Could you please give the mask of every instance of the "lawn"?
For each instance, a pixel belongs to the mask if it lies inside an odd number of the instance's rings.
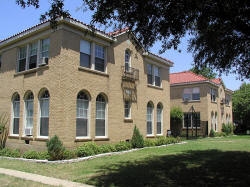
[[[214,138],[209,138],[193,140],[189,140],[184,144],[176,144],[165,147],[147,148],[132,152],[120,155],[108,156],[91,160],[76,163],[58,164],[27,163],[23,161],[13,160],[1,159],[0,163],[0,167],[19,170],[58,178],[100,186],[117,186],[121,187],[134,186],[220,186],[248,186],[250,182],[250,136],[230,136],[232,137]]]
[[[50,185],[46,185],[38,182],[36,182],[25,180],[19,178],[11,177],[13,176],[4,175],[0,174],[0,181],[1,187],[19,187],[21,186],[26,187],[24,186],[33,187],[51,187]]]

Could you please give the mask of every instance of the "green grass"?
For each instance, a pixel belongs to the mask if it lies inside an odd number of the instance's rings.
[[[50,185],[46,185],[38,182],[36,182],[25,180],[18,178],[6,175],[4,175],[0,174],[0,181],[1,187],[19,187],[21,186],[26,187],[24,186],[33,187],[51,187]]]
[[[72,181],[86,183],[98,186],[118,186],[122,187],[129,186],[186,186],[190,185],[195,186],[245,186],[250,183],[250,136],[230,136],[232,137],[213,138],[209,138],[193,140],[188,140],[186,144],[176,144],[165,147],[147,148],[137,151],[120,155],[108,156],[91,160],[76,163],[58,164],[27,163],[23,161],[13,160],[1,159],[0,163],[0,167],[19,170],[63,179],[67,179]]]

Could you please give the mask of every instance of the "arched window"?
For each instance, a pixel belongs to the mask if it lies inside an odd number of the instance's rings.
[[[130,52],[127,48],[127,50],[125,50],[125,65],[124,63],[125,67],[125,72],[129,72],[130,70],[131,65],[130,62],[130,55],[131,57]]]
[[[12,102],[12,113],[13,111],[12,116],[12,129],[11,133],[15,135],[19,134],[19,129],[20,113],[20,97],[18,93],[16,93],[13,95]]]
[[[33,121],[34,105],[33,107],[34,103],[34,96],[32,92],[27,92],[25,98],[25,125],[24,134],[28,136],[31,136],[33,133]]]
[[[80,91],[77,96],[77,103],[76,114],[77,112],[76,121],[76,137],[88,137],[89,135],[89,99],[90,101],[88,94],[82,91]]]
[[[39,135],[42,136],[48,136],[49,130],[49,105],[50,95],[48,91],[49,90],[44,90],[40,95],[39,101],[40,109],[40,124]]]
[[[106,135],[106,100],[103,95],[99,94],[96,99],[96,124],[95,135],[97,136],[101,136],[105,137]]]
[[[163,117],[162,112],[163,107],[161,103],[158,103],[157,106],[157,134],[160,135],[162,134],[162,121]]]
[[[147,107],[147,135],[153,135],[153,108],[154,108],[152,103],[150,102],[148,102]]]

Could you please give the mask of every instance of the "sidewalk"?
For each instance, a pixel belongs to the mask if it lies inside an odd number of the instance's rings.
[[[23,172],[15,170],[6,169],[2,168],[0,168],[0,173],[3,174],[13,176],[19,178],[26,179],[24,180],[29,180],[42,183],[45,184],[57,186],[70,187],[92,187],[94,186],[79,183],[73,182],[66,180],[49,177],[44,176],[30,173]]]

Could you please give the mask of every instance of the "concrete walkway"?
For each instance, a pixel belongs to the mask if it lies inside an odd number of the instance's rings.
[[[66,180],[49,177],[44,176],[30,173],[23,172],[15,170],[0,168],[0,174],[3,174],[13,176],[19,178],[26,179],[24,180],[29,180],[42,183],[44,184],[56,186],[71,187],[92,187],[94,186],[79,183],[73,182]]]

